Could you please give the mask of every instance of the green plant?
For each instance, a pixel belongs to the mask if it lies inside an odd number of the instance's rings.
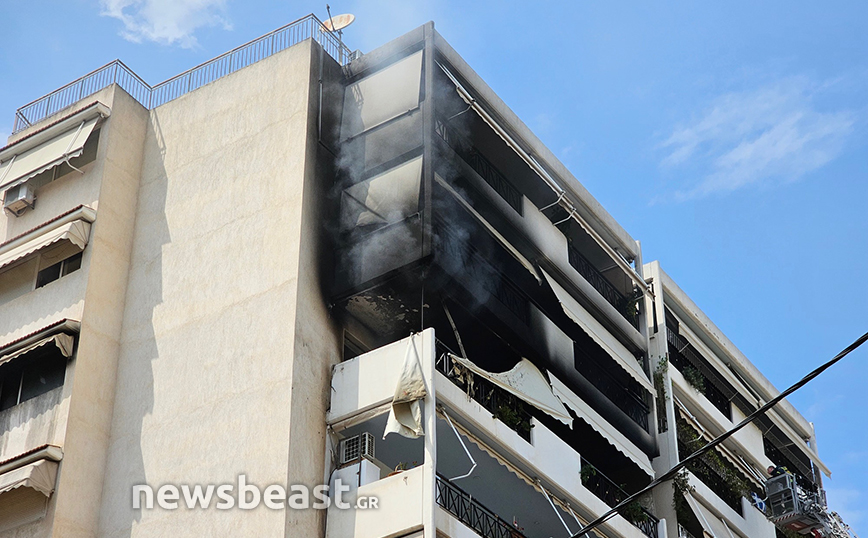
[[[635,287],[630,297],[625,298],[621,304],[621,313],[626,315],[631,318],[635,316],[639,313],[639,301],[643,298],[643,294],[641,290]]]
[[[689,477],[686,469],[682,469],[672,478],[673,496],[673,508],[678,519],[683,521],[690,517],[690,509],[686,501],[685,494],[694,492],[694,487],[689,484]]]
[[[637,500],[629,503],[619,510],[619,514],[626,519],[634,523],[640,523],[648,520],[648,515],[645,511],[641,503]]]
[[[516,430],[518,432],[528,434],[533,426],[527,417],[526,419],[518,410],[506,405],[499,405],[493,416],[512,429]]]
[[[704,392],[706,380],[700,371],[694,367],[687,365],[682,371],[682,375],[689,384],[700,393]]]
[[[695,460],[687,465],[687,468],[705,482],[720,485],[731,492],[739,496],[748,496],[750,491],[750,483],[714,449],[703,454],[699,461]],[[705,446],[708,442],[683,419],[678,418],[677,423],[677,437],[680,444],[682,444],[687,453],[681,455],[682,459]]]
[[[588,463],[583,461],[581,465],[580,476],[581,482],[584,484],[591,478],[597,475],[597,469],[592,465]]]

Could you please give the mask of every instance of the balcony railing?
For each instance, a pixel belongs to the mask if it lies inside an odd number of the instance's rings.
[[[499,517],[444,477],[437,475],[436,503],[484,538],[524,538],[523,534],[515,527]]]
[[[739,514],[742,514],[741,501],[741,494],[730,489],[726,484],[726,477],[722,475],[719,471],[702,459],[692,460],[686,467],[716,495],[726,504]],[[679,441],[678,445],[679,453],[683,456],[691,453],[687,447]]]
[[[440,356],[436,363],[436,369],[442,373],[456,385],[517,433],[526,441],[531,442],[531,414],[526,403],[513,395],[474,373],[456,366],[443,345],[438,342],[438,352]]]
[[[602,367],[577,344],[575,348],[575,366],[581,375],[586,379],[632,420],[648,432],[648,417],[650,410],[648,405],[636,391],[629,390],[622,381],[618,380]],[[635,383],[631,378],[627,383]]]
[[[15,118],[13,133],[18,132],[70,106],[81,99],[113,84],[118,84],[147,109],[151,109],[177,98],[197,88],[259,61],[307,39],[315,39],[337,61],[343,65],[354,59],[354,54],[331,32],[326,29],[316,16],[312,14],[293,22],[161,83],[152,88],[118,59],[18,109]]]
[[[620,293],[579,251],[571,242],[568,247],[569,261],[570,265],[586,279],[602,296],[608,302],[635,328],[639,331],[639,318],[635,309],[636,303],[634,299],[629,299]]]
[[[450,126],[446,120],[438,119],[436,123],[435,132],[487,183],[514,209],[522,215],[522,194],[506,177],[503,173],[486,158],[463,136],[459,134]]]
[[[704,386],[702,392],[712,405],[722,412],[727,419],[732,420],[730,400],[714,384],[707,376],[702,373],[705,361],[696,349],[683,337],[667,327],[667,338],[670,363],[683,374],[688,369],[692,369],[702,377]]]
[[[601,472],[594,466],[583,460],[581,480],[584,487],[610,507],[614,507],[625,499],[628,495],[623,489]],[[639,511],[632,510],[622,515],[650,538],[658,538],[658,519],[652,514],[643,508]]]

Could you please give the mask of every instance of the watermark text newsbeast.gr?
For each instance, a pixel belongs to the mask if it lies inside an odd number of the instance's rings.
[[[263,504],[271,510],[294,509],[326,509],[333,505],[339,509],[378,509],[378,498],[371,496],[359,496],[352,502],[347,502],[343,497],[351,490],[350,486],[337,479],[331,492],[329,485],[318,485],[311,487],[304,485],[292,485],[287,488],[281,485],[270,485],[261,490],[258,486],[248,483],[246,475],[239,475],[236,483],[227,484],[189,485],[165,484],[155,488],[147,484],[133,485],[132,490],[132,508],[150,510],[156,507],[165,510],[175,510],[184,507],[188,509],[210,509],[227,510],[237,508],[243,510],[252,510]]]

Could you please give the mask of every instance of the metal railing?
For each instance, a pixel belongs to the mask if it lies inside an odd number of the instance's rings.
[[[444,477],[437,474],[436,503],[484,538],[525,538],[523,534],[515,527],[499,517],[454,484]]]
[[[725,395],[702,371],[705,367],[705,361],[697,350],[683,337],[667,326],[667,338],[670,363],[684,375],[686,368],[692,368],[702,377],[704,386],[702,393],[714,407],[721,411],[724,416],[732,421],[732,414],[730,401]]]
[[[582,463],[583,472],[581,478],[583,486],[610,507],[614,507],[625,499],[628,495],[622,488],[583,458]],[[642,507],[641,512],[622,514],[630,522],[650,538],[658,538],[658,527],[659,519]]]
[[[639,318],[635,310],[635,302],[620,293],[571,242],[568,248],[569,263],[578,272],[597,290],[604,299],[608,302],[635,328],[639,331]]]
[[[310,14],[163,82],[151,87],[122,62],[115,60],[52,92],[16,110],[13,133],[19,132],[44,119],[113,84],[118,84],[148,110],[166,103],[202,86],[248,66],[307,39],[315,39],[339,64],[344,65],[355,58],[354,54],[314,15]]]
[[[617,379],[584,350],[578,345],[574,345],[574,357],[576,370],[590,383],[633,421],[648,432],[648,417],[650,410],[649,406],[643,399],[641,386],[635,391],[631,390],[621,381]],[[629,379],[626,383],[638,385],[635,381]]]
[[[743,515],[741,503],[742,494],[730,488],[727,483],[727,479],[720,470],[710,465],[705,459],[700,458],[691,461],[686,467],[694,476],[702,482],[716,495],[726,504],[740,515]],[[684,439],[679,435],[677,441],[678,452],[681,459],[694,452],[687,445]]]
[[[518,213],[522,215],[522,194],[497,167],[478,151],[467,138],[457,133],[455,129],[450,126],[447,121],[438,118],[435,127],[435,132],[487,183]]]

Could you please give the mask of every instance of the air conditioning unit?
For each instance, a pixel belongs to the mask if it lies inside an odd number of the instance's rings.
[[[362,434],[344,439],[340,443],[339,447],[340,461],[341,465],[358,461],[364,456],[374,459],[374,438],[372,434],[365,432]]]
[[[35,194],[33,188],[27,183],[23,183],[6,190],[4,194],[4,209],[10,213],[17,217],[24,213],[28,209],[33,209],[35,201]]]

